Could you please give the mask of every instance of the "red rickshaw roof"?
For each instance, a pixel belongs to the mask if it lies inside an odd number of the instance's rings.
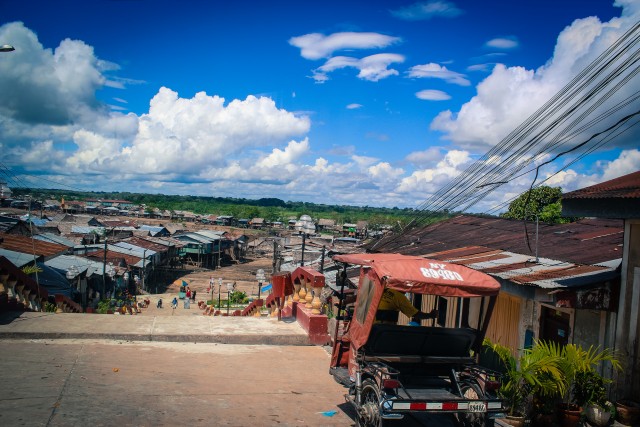
[[[334,261],[371,267],[386,287],[405,292],[445,296],[474,297],[497,295],[500,289],[500,284],[491,276],[464,266],[424,258],[416,256],[409,256],[398,254],[390,254],[377,253],[373,254],[351,254],[337,255],[333,257]]]

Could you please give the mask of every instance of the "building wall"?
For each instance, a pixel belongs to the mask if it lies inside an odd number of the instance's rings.
[[[640,396],[640,317],[639,313],[640,305],[640,220],[626,220],[625,225],[625,235],[622,270],[621,285],[615,347],[625,368],[623,372],[619,374],[616,386],[617,398],[632,396]]]
[[[572,335],[574,344],[580,345],[587,350],[590,346],[604,348],[604,342],[600,342],[603,337],[604,331],[600,331],[602,323],[601,321],[602,311],[577,309],[575,312],[575,317],[574,330]],[[597,331],[599,333],[593,333]]]

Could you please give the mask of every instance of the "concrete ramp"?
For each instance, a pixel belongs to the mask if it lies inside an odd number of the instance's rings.
[[[190,316],[136,316],[124,315],[23,312],[5,312],[0,314],[0,338],[41,339],[104,339],[134,341],[211,343],[231,344],[307,346],[312,345],[305,331],[295,322],[278,321],[274,318]]]

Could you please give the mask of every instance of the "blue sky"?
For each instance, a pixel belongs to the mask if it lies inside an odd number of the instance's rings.
[[[638,0],[581,0],[524,2],[510,1],[326,1],[321,3],[293,1],[246,2],[133,0],[59,1],[0,1],[0,44],[12,44],[17,50],[0,54],[0,167],[10,185],[80,189],[259,198],[267,197],[332,204],[414,207],[487,151],[568,82],[588,60],[640,18]],[[640,169],[639,145],[626,140],[594,154],[548,182],[569,191]],[[488,198],[478,209],[487,209],[526,189],[532,178],[524,176]]]

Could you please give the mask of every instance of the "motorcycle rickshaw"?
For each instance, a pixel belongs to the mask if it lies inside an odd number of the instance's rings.
[[[357,426],[379,426],[397,423],[405,417],[416,418],[444,417],[459,426],[493,426],[495,418],[504,416],[503,401],[496,396],[500,378],[497,373],[480,367],[477,360],[500,287],[497,281],[484,273],[462,266],[420,257],[395,254],[344,254],[333,257],[334,261],[344,264],[344,270],[338,274],[338,312],[330,370],[336,381],[349,388],[345,398],[355,409]],[[425,311],[437,309],[437,319],[422,320],[420,326],[381,323],[375,319],[377,310],[386,287],[413,297],[413,303]],[[345,286],[347,265],[361,265],[354,307],[346,307]]]

